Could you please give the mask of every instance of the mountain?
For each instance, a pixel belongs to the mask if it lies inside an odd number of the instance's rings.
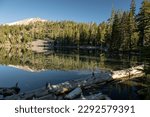
[[[40,18],[28,18],[30,19],[26,19],[19,21],[11,23],[10,23],[5,24],[11,26],[14,25],[29,25],[30,23],[43,22],[47,22],[49,20],[45,20]]]

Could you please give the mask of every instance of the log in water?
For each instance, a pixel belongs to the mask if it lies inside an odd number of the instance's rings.
[[[103,84],[107,83],[107,81],[126,78],[135,78],[141,76],[145,75],[144,74],[143,69],[144,71],[144,66],[142,65],[134,67],[128,69],[115,71],[111,72],[107,71],[102,71],[97,75],[96,76],[93,72],[92,75],[90,77],[82,79],[69,81],[55,85],[53,85],[49,83],[46,84],[46,87],[36,90],[25,93],[19,94],[14,94],[13,92],[14,95],[3,98],[9,100],[17,100],[17,99],[21,100],[21,99],[25,100],[30,99],[28,100],[35,99],[40,99],[38,100],[47,99],[51,100],[54,99],[75,99],[82,94],[82,90],[87,87],[90,88],[94,85],[102,83]],[[85,96],[77,99],[110,99],[109,97],[100,93],[98,94],[94,94],[89,96]],[[1,89],[0,91],[2,91]]]
[[[81,95],[82,91],[82,89],[78,87],[79,88],[76,88],[64,97],[66,98],[64,99],[72,99],[76,98],[76,97]]]
[[[115,71],[112,72],[112,78],[114,79],[127,78],[133,78],[140,77],[144,75],[144,71],[143,73],[144,69],[144,65],[140,65],[140,66],[133,67],[128,69]]]

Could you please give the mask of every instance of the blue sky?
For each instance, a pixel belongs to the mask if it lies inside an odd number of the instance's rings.
[[[0,0],[0,24],[5,23],[13,22],[15,21],[24,19],[29,18],[38,17],[54,21],[67,20],[71,20],[79,22],[94,22],[99,23],[106,20],[110,17],[111,9],[112,9],[112,5],[117,9],[128,10],[130,7],[130,1],[132,0]],[[141,5],[142,0],[135,0],[136,2],[137,8],[138,10]]]

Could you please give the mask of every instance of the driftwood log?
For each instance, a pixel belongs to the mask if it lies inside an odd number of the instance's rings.
[[[128,78],[133,78],[140,77],[144,75],[144,71],[143,73],[144,69],[144,65],[138,65],[140,66],[133,67],[128,69],[115,71],[112,72],[112,78],[115,79]]]
[[[107,71],[101,71],[100,73],[93,75],[92,73],[92,77],[91,77],[84,79],[69,81],[56,85],[47,84],[49,85],[47,86],[51,92],[55,93],[56,95],[59,94],[68,92],[78,87],[82,88],[85,87],[91,86],[98,83],[106,83],[108,81],[119,79],[121,79],[126,78],[126,79],[130,78],[134,78],[139,77],[144,75],[143,69],[144,71],[144,66],[142,65],[134,67],[127,69],[123,70],[113,71],[112,73]]]
[[[45,100],[50,100],[55,99],[53,100],[60,99],[77,99],[75,98],[82,99],[91,99],[89,100],[98,99],[111,99],[108,97],[100,93],[99,94],[95,94],[88,96],[83,96],[82,94],[82,90],[87,87],[89,88],[97,84],[104,84],[110,81],[123,78],[133,78],[138,77],[144,75],[143,69],[144,71],[144,66],[142,65],[139,66],[133,67],[128,69],[115,71],[111,72],[107,71],[101,71],[98,73],[92,73],[92,75],[86,78],[84,78],[76,80],[69,81],[62,83],[54,85],[53,85],[49,83],[46,84],[46,87],[28,92],[26,93],[16,94],[12,94],[14,95],[6,97],[3,99],[12,100],[17,100],[17,99],[21,100],[25,100],[30,99],[28,100],[37,99],[42,100],[47,99]],[[81,95],[81,97],[79,98],[77,97]]]
[[[56,94],[56,95],[69,92],[78,87],[82,88],[81,89],[85,87],[90,86],[94,84],[100,83],[104,83],[104,82],[112,80],[111,74],[109,72],[105,72],[101,71],[100,73],[94,75],[93,77],[93,74],[91,78],[91,76],[87,78],[76,80],[69,81],[55,85],[48,84],[47,87],[51,93],[52,92]]]

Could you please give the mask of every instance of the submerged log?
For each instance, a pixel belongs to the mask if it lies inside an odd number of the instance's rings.
[[[83,95],[79,98],[76,99],[78,100],[110,100],[112,99],[108,97],[108,96],[101,93],[96,93],[98,94],[92,94],[88,96],[83,96]]]

